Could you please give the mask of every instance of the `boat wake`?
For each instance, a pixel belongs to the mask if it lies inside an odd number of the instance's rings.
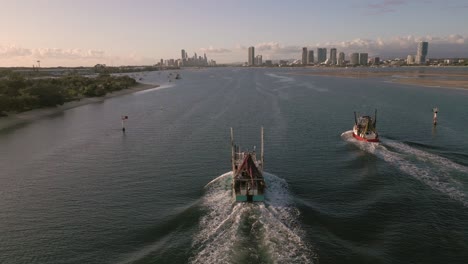
[[[173,84],[162,84],[164,85],[157,86],[153,88],[148,89],[139,91],[137,92],[134,93],[136,94],[143,94],[151,92],[158,90],[160,90],[170,88],[176,86]]]
[[[231,189],[232,173],[228,172],[220,176],[206,185],[206,192],[203,198],[202,205],[206,211],[199,224],[199,232],[195,235],[193,245],[195,254],[191,259],[191,263],[308,263],[312,263],[316,258],[311,249],[304,240],[304,231],[300,228],[299,217],[299,210],[294,207],[286,181],[269,173],[264,173],[265,180],[267,185],[265,196],[265,203],[234,203]]]
[[[373,154],[396,167],[403,172],[414,177],[427,185],[434,190],[438,191],[447,195],[452,199],[459,201],[466,207],[468,207],[468,201],[464,191],[465,187],[460,181],[456,179],[456,175],[468,174],[468,168],[453,162],[450,160],[428,152],[414,148],[406,144],[392,140],[385,139],[381,139],[381,143],[373,143],[371,144],[355,140],[352,135],[352,131],[346,131],[340,136],[345,140],[354,144],[365,151]]]

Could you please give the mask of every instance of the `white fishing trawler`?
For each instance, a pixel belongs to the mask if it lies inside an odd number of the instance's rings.
[[[233,130],[231,127],[231,158],[233,178],[232,188],[234,197],[236,202],[260,202],[264,201],[264,194],[266,186],[263,175],[264,156],[263,131],[263,126],[261,129],[261,148],[260,159],[257,159],[257,154],[255,150],[251,151],[241,151],[241,147],[234,144]]]
[[[358,117],[356,112],[354,112],[355,120],[355,124],[353,128],[353,137],[357,139],[358,140],[368,142],[379,142],[379,137],[376,128],[376,118],[377,110],[375,110],[375,114],[373,119],[371,116],[360,116]]]

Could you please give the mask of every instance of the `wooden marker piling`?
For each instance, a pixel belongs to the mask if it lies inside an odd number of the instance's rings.
[[[129,119],[128,118],[128,116],[124,115],[126,116],[122,116],[121,118],[122,130],[124,133],[126,129],[125,128],[125,120]]]
[[[437,118],[438,108],[436,107],[437,108],[433,108],[433,114],[434,112],[433,119],[433,125],[436,126],[437,124]]]

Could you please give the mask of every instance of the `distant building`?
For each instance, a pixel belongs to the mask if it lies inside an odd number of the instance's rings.
[[[408,55],[407,58],[406,62],[409,66],[410,65],[414,64],[415,60],[414,56],[412,55]]]
[[[282,66],[287,66],[288,62],[287,60],[280,60],[279,63],[280,68]]]
[[[359,65],[367,65],[368,63],[368,53],[359,53]]]
[[[257,65],[261,66],[263,63],[262,59],[262,55],[257,55],[255,58],[255,65]]]
[[[318,48],[317,51],[317,63],[320,63],[318,64],[325,62],[327,59],[327,49],[325,48]]]
[[[428,51],[428,42],[419,42],[416,56],[415,61],[418,64],[425,64],[426,62],[426,58]]]
[[[330,51],[330,64],[335,65],[337,64],[337,49],[335,48],[331,48]]]
[[[314,51],[312,50],[310,50],[308,51],[307,64],[313,64],[314,62]]]
[[[273,66],[272,60],[266,60],[265,63],[265,65],[270,67]]]
[[[252,46],[248,48],[248,65],[251,66],[255,65],[255,54],[254,47]]]
[[[185,60],[186,62],[186,57],[187,55],[185,50],[183,48],[181,51],[181,64],[183,67]]]
[[[380,58],[379,57],[375,57],[371,59],[371,64],[374,65],[379,65],[380,63]]]
[[[344,52],[340,52],[338,56],[338,58],[337,65],[342,66],[345,64],[345,56]]]
[[[307,60],[308,52],[307,47],[303,47],[302,50],[302,65],[307,65]]]
[[[359,63],[359,53],[352,53],[350,56],[350,64],[353,65],[358,65]]]

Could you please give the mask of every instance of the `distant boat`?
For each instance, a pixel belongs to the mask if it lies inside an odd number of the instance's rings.
[[[375,110],[375,114],[373,119],[371,116],[361,116],[357,117],[357,113],[355,112],[354,111],[355,120],[355,124],[353,128],[353,137],[361,141],[370,142],[379,142],[379,139],[378,134],[376,130],[376,116],[377,110]]]
[[[182,79],[179,73],[177,73],[175,77],[175,79]]]
[[[264,201],[264,192],[266,187],[263,175],[263,156],[263,126],[261,129],[261,149],[260,160],[257,160],[257,156],[255,149],[252,151],[241,151],[240,147],[234,144],[233,131],[231,127],[231,138],[232,156],[231,160],[232,164],[233,180],[232,186],[233,190],[233,195],[236,202],[260,202]]]

